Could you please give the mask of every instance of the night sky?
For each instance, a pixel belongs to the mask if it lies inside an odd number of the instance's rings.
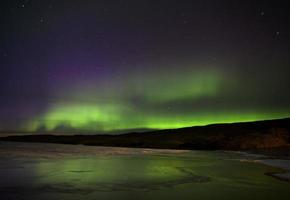
[[[0,27],[0,130],[46,131],[71,130],[106,132],[115,132],[136,129],[157,129],[174,128],[215,123],[249,121],[290,117],[290,7],[286,1],[265,1],[168,0],[11,0],[0,0]]]

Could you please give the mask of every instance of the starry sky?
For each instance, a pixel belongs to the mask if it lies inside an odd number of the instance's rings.
[[[210,124],[282,118],[290,116],[290,14],[288,1],[265,1],[251,0],[236,1],[196,0],[74,0],[1,0],[0,5],[0,130],[33,131],[93,131],[97,133],[125,132],[131,130],[164,129]]]

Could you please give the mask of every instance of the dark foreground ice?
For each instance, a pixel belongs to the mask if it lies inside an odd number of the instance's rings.
[[[245,155],[228,152],[161,150],[125,148],[93,147],[76,145],[13,143],[0,143],[0,200],[16,200],[27,199],[31,200],[52,199],[56,200],[79,199],[122,199],[129,200],[158,199],[178,199],[182,200],[193,199],[288,199],[290,195],[290,182],[281,181],[265,174],[272,173],[282,173],[283,170],[254,162],[240,162],[246,159],[252,159],[249,155]]]

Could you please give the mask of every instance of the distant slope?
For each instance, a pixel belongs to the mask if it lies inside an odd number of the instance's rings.
[[[222,149],[234,150],[245,149],[263,149],[286,146],[289,144],[290,138],[290,118],[282,119],[227,124],[215,124],[204,126],[200,126],[176,129],[171,129],[154,131],[139,133],[131,133],[119,135],[75,135],[71,136],[41,135],[14,136],[10,136],[0,139],[7,141],[40,142],[72,144],[97,145],[104,146],[138,147],[151,148],[185,149],[215,150]]]

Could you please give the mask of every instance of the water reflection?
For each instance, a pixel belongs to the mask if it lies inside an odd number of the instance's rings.
[[[280,181],[265,175],[266,172],[279,172],[279,169],[269,167],[255,163],[239,162],[240,157],[236,154],[217,152],[194,151],[186,152],[147,150],[76,146],[70,145],[32,144],[10,145],[0,145],[0,186],[1,200],[19,200],[23,199],[32,200],[53,199],[68,200],[75,199],[79,200],[112,199],[137,200],[166,199],[171,200],[182,199],[186,200],[199,199],[286,199],[290,196],[289,183]]]
[[[179,184],[192,183],[204,183],[210,181],[210,177],[198,174],[193,171],[192,168],[186,169],[186,160],[171,157],[153,156],[155,157],[142,156],[138,157],[126,156],[117,157],[111,156],[109,157],[98,157],[79,159],[75,159],[59,160],[51,162],[42,162],[37,165],[36,173],[41,177],[40,180],[41,184],[48,184],[55,183],[69,186],[73,185],[79,188],[102,191],[119,190],[131,190],[136,189],[147,190],[158,189],[161,187],[171,187]]]

